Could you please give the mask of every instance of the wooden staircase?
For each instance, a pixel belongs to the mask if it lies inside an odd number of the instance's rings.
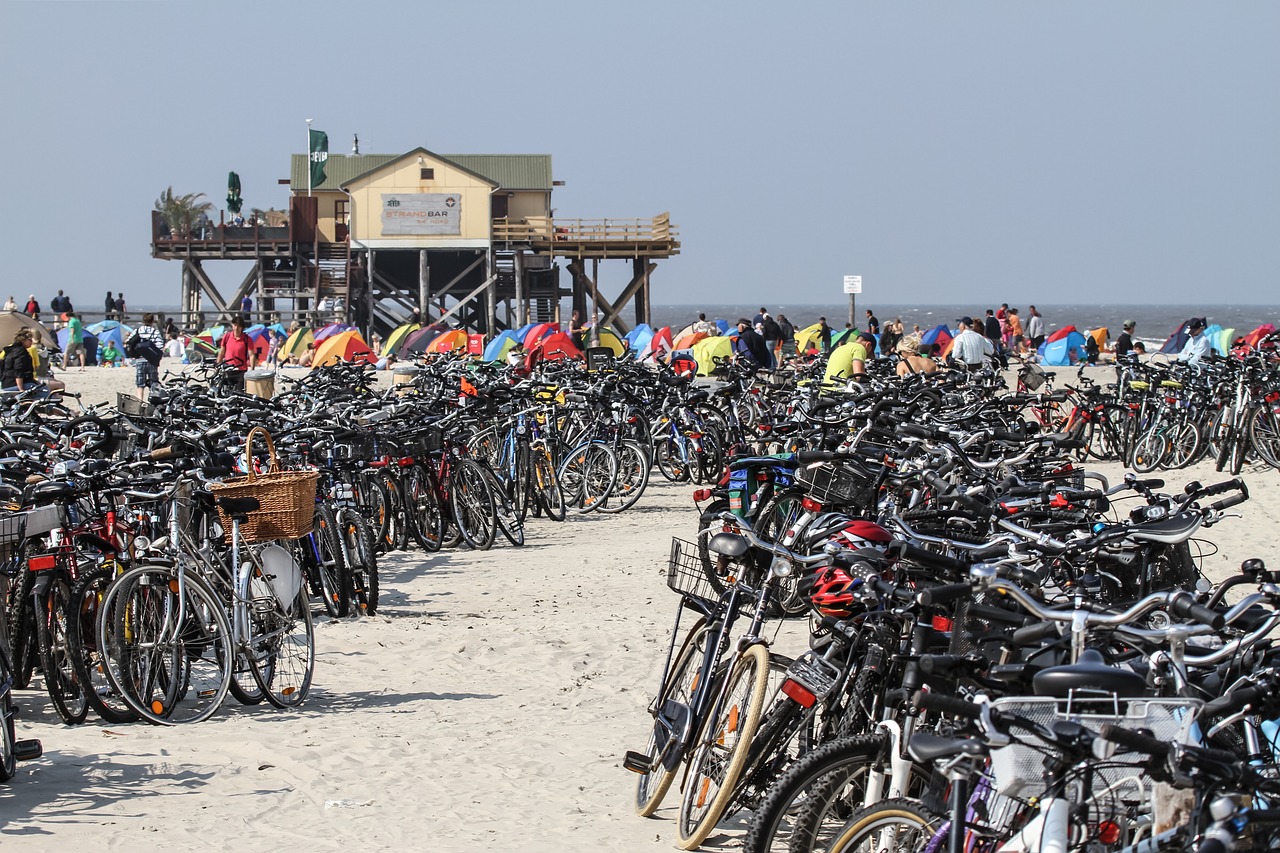
[[[350,247],[348,243],[319,243],[316,258],[316,305],[321,304],[320,300],[340,300],[340,305],[350,306]]]

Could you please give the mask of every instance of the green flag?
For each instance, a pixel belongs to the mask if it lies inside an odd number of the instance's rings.
[[[327,133],[309,128],[309,152],[310,186],[315,187],[322,185],[326,178],[325,167],[328,156],[328,144]]]

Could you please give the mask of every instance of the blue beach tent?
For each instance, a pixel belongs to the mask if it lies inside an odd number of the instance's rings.
[[[1086,360],[1085,338],[1080,332],[1073,329],[1067,334],[1055,340],[1042,344],[1038,351],[1041,363],[1050,366],[1067,366]]]
[[[82,329],[85,352],[85,363],[91,365],[97,362],[96,354],[99,342],[96,336],[86,328]],[[64,328],[57,332],[56,338],[60,349],[65,352],[69,343],[70,329]]]
[[[515,332],[514,335],[515,340],[522,343],[527,335],[535,326],[540,325],[539,323],[528,323]]]
[[[483,352],[484,361],[493,362],[502,360],[511,347],[506,345],[509,340],[512,346],[520,341],[520,331],[504,330],[487,344]],[[525,329],[526,334],[529,329]]]
[[[719,333],[721,336],[728,335],[730,331],[731,325],[727,320],[720,318],[716,318],[714,321],[715,326],[719,329]]]
[[[652,340],[654,336],[654,331],[648,324],[640,324],[638,327],[627,334],[624,339],[629,349],[633,353],[638,354],[642,353]]]

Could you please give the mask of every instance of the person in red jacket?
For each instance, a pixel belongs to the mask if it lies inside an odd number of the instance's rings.
[[[238,315],[232,319],[231,329],[222,336],[219,343],[218,363],[232,368],[233,387],[240,391],[244,390],[244,375],[247,370],[256,367],[256,351],[251,340],[244,332],[244,319]]]

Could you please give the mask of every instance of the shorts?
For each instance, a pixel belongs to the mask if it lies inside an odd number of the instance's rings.
[[[81,342],[70,342],[67,346],[65,353],[66,358],[69,358],[77,354],[86,355],[86,350],[85,345],[82,340]]]
[[[148,388],[158,383],[158,373],[157,368],[145,359],[137,359],[135,363],[135,373],[136,387],[141,388]]]

